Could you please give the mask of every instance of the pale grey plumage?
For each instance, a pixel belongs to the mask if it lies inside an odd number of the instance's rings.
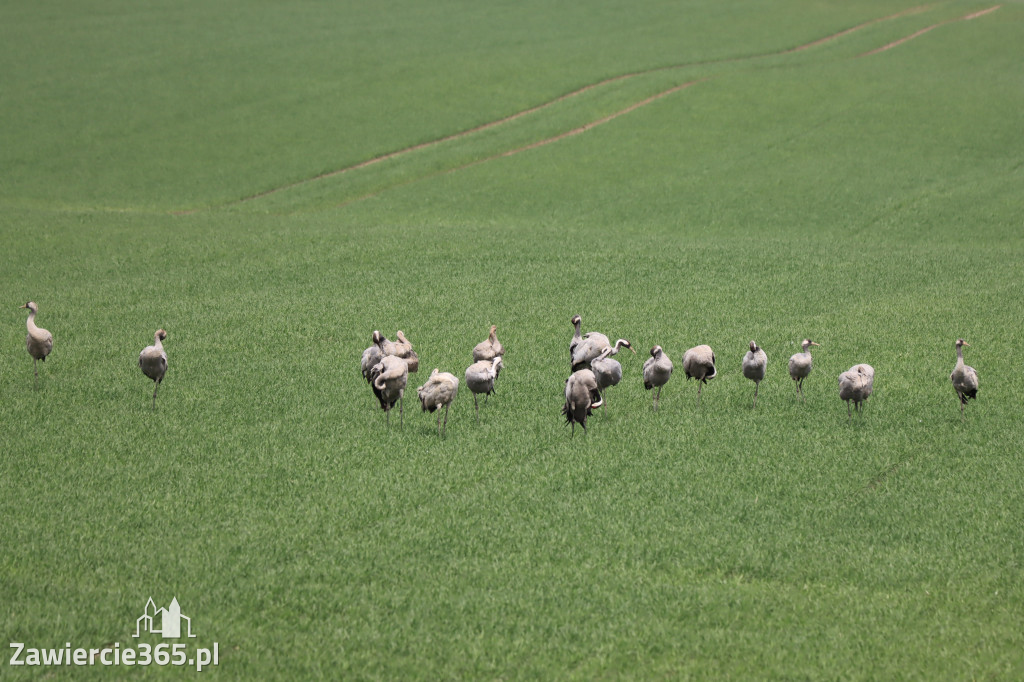
[[[708,380],[717,377],[714,351],[707,345],[700,345],[685,351],[683,359],[683,369],[688,381],[692,378],[697,380],[698,386],[698,405],[700,404],[702,387]]]
[[[955,346],[957,354],[957,361],[950,378],[959,399],[962,417],[964,412],[964,408],[969,399],[976,399],[979,387],[978,375],[974,368],[965,364],[963,358],[963,346],[971,346],[961,338],[956,341]]]
[[[381,360],[371,371],[371,386],[380,403],[381,407],[386,413],[386,424],[389,425],[390,410],[398,401],[400,409],[400,426],[404,427],[404,391],[407,385],[409,369],[405,359],[392,355],[385,355]]]
[[[813,363],[810,350],[810,346],[818,346],[820,345],[808,339],[805,339],[801,342],[802,352],[792,355],[789,361],[788,368],[790,376],[794,381],[798,392],[803,400],[802,385],[803,381],[810,373],[813,367]]]
[[[26,325],[27,329],[26,344],[27,351],[33,359],[34,372],[35,376],[34,387],[38,381],[38,361],[45,361],[53,347],[53,336],[48,330],[38,327],[34,321],[39,308],[35,302],[30,301],[19,308],[30,310]]]
[[[422,410],[431,412],[438,411],[438,429],[439,435],[446,436],[446,426],[449,407],[456,397],[460,381],[452,374],[447,372],[441,372],[435,367],[425,384],[417,389],[417,394],[421,402]],[[442,433],[441,417],[439,409],[442,405],[445,409],[444,420],[444,429]]]
[[[572,370],[577,371],[580,369],[589,369],[593,360],[597,358],[605,349],[611,347],[610,341],[606,335],[596,332],[588,332],[576,346],[572,354],[571,362]]]
[[[749,349],[745,355],[742,362],[742,369],[744,377],[755,382],[755,392],[753,400],[752,408],[756,407],[756,402],[759,388],[759,384],[764,378],[766,374],[767,358],[766,353],[752,339],[749,345]]]
[[[503,357],[504,353],[504,347],[497,338],[496,333],[497,325],[491,325],[488,338],[475,346],[473,350],[473,358],[474,362],[485,361],[491,361],[496,357]]]
[[[158,329],[154,335],[154,344],[146,347],[139,354],[139,366],[146,376],[154,381],[153,407],[155,410],[155,402],[158,388],[167,371],[168,363],[167,355],[161,343],[167,338],[166,330]]]
[[[643,371],[644,389],[651,390],[657,386],[657,391],[653,397],[653,409],[657,411],[662,386],[666,384],[673,372],[673,364],[661,347],[656,345],[651,350],[651,357],[644,362]]]
[[[591,369],[597,381],[598,389],[602,399],[602,404],[606,404],[606,389],[619,383],[622,377],[622,368],[619,362],[610,357],[616,355],[622,347],[629,348],[635,355],[635,351],[628,340],[619,338],[613,346],[606,347],[599,356],[591,362]]]
[[[572,432],[570,436],[574,436],[575,423],[579,423],[586,431],[586,421],[593,408],[600,407],[602,403],[595,374],[589,369],[582,369],[573,373],[566,382],[565,389],[565,403],[561,412],[566,418],[566,423],[572,425]]]
[[[848,421],[851,417],[850,401],[853,401],[855,409],[862,412],[862,404],[872,394],[873,388],[874,369],[869,365],[861,363],[856,365],[839,375],[838,381],[840,398],[848,403]]]
[[[503,359],[499,356],[490,361],[478,361],[468,367],[465,373],[466,384],[473,394],[476,419],[478,422],[479,412],[477,394],[484,393],[486,397],[493,393],[495,380],[503,364]]]
[[[372,333],[373,345],[364,350],[361,359],[361,374],[368,383],[372,383],[371,372],[374,366],[380,362],[383,356],[381,348],[384,338],[380,331],[376,330]]]
[[[570,358],[571,363],[575,352],[575,349],[582,340],[581,327],[581,316],[575,315],[570,320],[574,327],[574,334],[570,342],[569,348]]]

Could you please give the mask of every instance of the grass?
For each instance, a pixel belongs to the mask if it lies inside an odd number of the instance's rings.
[[[176,595],[205,646],[218,641],[222,660],[207,673],[231,679],[648,678],[1019,678],[1022,672],[1020,388],[1015,350],[1021,345],[1020,52],[1021,6],[1010,2],[989,16],[944,24],[886,53],[857,55],[987,5],[945,1],[796,53],[784,51],[913,6],[909,3],[705,3],[551,8],[391,7],[126,4],[8,7],[0,50],[10,96],[3,98],[0,285],[10,305],[0,351],[0,633],[34,647],[134,645],[132,624],[149,596],[164,606]],[[629,338],[640,353],[622,358],[625,377],[587,432],[570,439],[559,415],[573,313],[589,328]],[[491,322],[508,350],[498,389],[475,424],[465,386],[441,441],[412,394],[435,366],[461,375]],[[420,352],[421,372],[411,376],[403,428],[388,429],[356,367],[373,329],[401,329]],[[698,342],[715,348],[720,368],[697,409],[695,385],[676,371],[655,414],[638,377],[646,348],[659,343],[676,363]],[[633,74],[494,127],[319,181],[315,176],[506,117],[620,74]],[[876,366],[875,393],[851,425],[837,396],[836,376],[858,361]],[[34,391],[20,305],[32,298],[56,344]],[[135,358],[161,326],[171,364],[155,410]],[[962,421],[949,380],[960,335],[982,388]],[[819,342],[805,404],[797,401],[784,364],[805,335]],[[739,363],[752,337],[770,357],[756,412]],[[701,82],[551,144],[503,155],[596,121],[693,79]],[[4,661],[4,678],[65,677],[70,669],[15,668]],[[74,674],[98,679],[124,673],[93,667]]]

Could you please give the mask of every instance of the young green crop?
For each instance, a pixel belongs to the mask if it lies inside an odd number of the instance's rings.
[[[1020,527],[1020,321],[1024,316],[1020,110],[1021,8],[1012,4],[966,21],[989,5],[950,1],[902,14],[912,3],[684,3],[481,6],[453,3],[373,5],[101,4],[13,8],[0,28],[5,75],[0,283],[9,311],[0,329],[0,630],[32,647],[127,645],[148,596],[165,605],[176,596],[205,645],[219,642],[218,675],[232,679],[928,678],[1019,677],[1024,665]],[[561,412],[574,313],[584,326],[633,343],[610,401],[571,440]],[[500,379],[475,423],[470,390],[461,385],[442,438],[414,394],[435,367],[462,377],[492,323],[506,350]],[[404,429],[386,418],[358,369],[373,330],[406,332],[421,360],[405,391]],[[875,367],[874,394],[849,424],[836,377],[860,361]],[[55,338],[36,390],[24,338],[26,300]],[[137,355],[163,327],[169,366],[155,405]],[[654,413],[640,366],[656,344],[677,364]],[[960,336],[981,383],[963,418],[950,380]],[[715,349],[718,373],[701,391],[681,373],[682,352],[701,343]],[[806,336],[819,343],[801,402],[785,364]],[[753,338],[769,357],[755,410],[740,362]],[[7,665],[3,678],[40,678],[46,671]],[[330,173],[427,142],[425,146],[349,172]],[[97,680],[119,675],[96,665],[74,673]],[[541,109],[468,135],[460,133],[549,103]],[[858,56],[925,29],[918,37],[876,55]]]

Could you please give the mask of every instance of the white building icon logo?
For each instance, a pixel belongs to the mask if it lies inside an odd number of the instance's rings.
[[[146,605],[143,616],[138,618],[136,632],[133,636],[138,639],[143,631],[155,634],[160,634],[165,638],[181,638],[182,620],[186,625],[187,637],[193,638],[197,636],[191,632],[191,619],[181,613],[180,606],[175,596],[168,608],[157,608],[151,596]]]

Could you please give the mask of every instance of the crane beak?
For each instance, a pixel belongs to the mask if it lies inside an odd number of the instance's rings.
[[[820,348],[820,344],[817,343],[812,341],[810,344],[811,345],[815,346],[819,346]]]

